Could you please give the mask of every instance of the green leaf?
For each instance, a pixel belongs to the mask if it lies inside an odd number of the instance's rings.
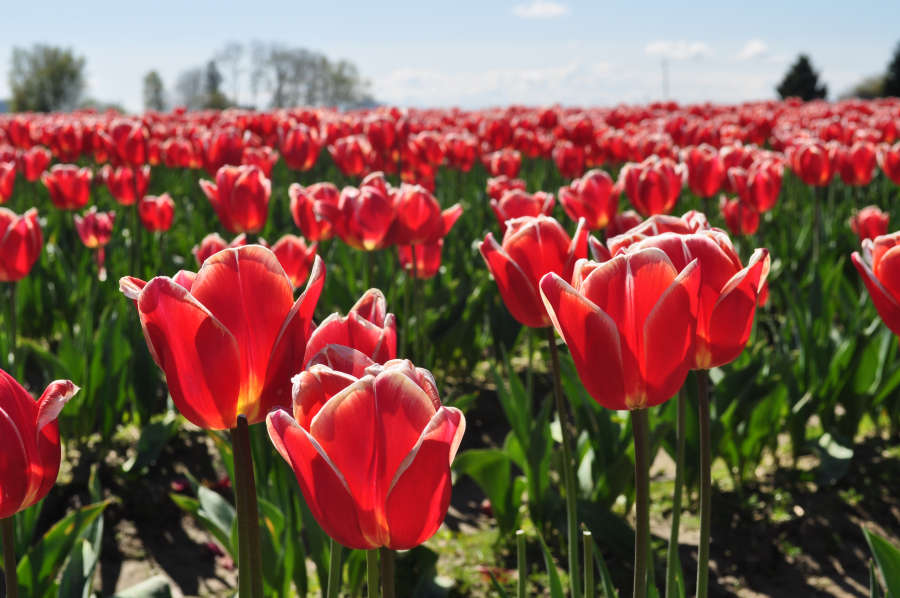
[[[167,579],[163,575],[159,575],[148,579],[116,594],[109,598],[171,598],[172,594],[170,585]]]
[[[842,478],[849,470],[850,464],[854,453],[853,449],[842,445],[829,433],[825,433],[819,439],[816,446],[816,450],[819,455],[821,462],[818,471],[819,482],[824,485],[832,485]]]
[[[509,456],[499,449],[471,449],[457,456],[452,466],[458,473],[470,476],[479,486],[491,502],[492,509],[502,533],[510,533],[515,529],[518,511],[517,507],[514,503],[511,491],[512,486],[511,463]]]
[[[70,556],[68,564],[63,574],[58,594],[59,598],[89,598],[92,590],[94,569],[97,562],[97,556],[94,552],[89,541],[82,539]]]
[[[71,553],[79,540],[110,502],[104,501],[85,506],[71,513],[55,524],[44,535],[26,554],[20,561],[17,567],[20,587],[24,589],[23,594],[27,596],[43,596],[53,585],[67,555]]]
[[[541,548],[548,577],[551,598],[565,598],[565,595],[558,571],[548,548],[542,536],[538,532],[537,536]]]
[[[870,598],[884,598],[883,593],[875,566],[874,561],[870,559],[868,568],[869,570],[869,578]]]
[[[887,588],[887,598],[895,598],[900,597],[900,550],[881,536],[863,527],[863,532]]]
[[[153,421],[143,426],[135,454],[122,465],[122,472],[127,473],[140,473],[155,462],[170,439],[178,432],[179,422],[174,413],[170,412],[160,421]]]

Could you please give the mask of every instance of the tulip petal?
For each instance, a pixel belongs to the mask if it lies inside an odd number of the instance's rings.
[[[480,245],[479,249],[488,267],[498,286],[499,291],[507,308],[516,320],[524,325],[537,328],[549,326],[549,318],[541,303],[533,284],[526,274],[510,257],[489,233],[485,239]]]
[[[0,518],[9,517],[20,510],[26,495],[30,481],[29,460],[26,445],[13,418],[0,406],[0,480],[4,480],[0,487]]]
[[[422,431],[426,427],[436,411],[431,397],[411,378],[398,369],[392,368],[384,371],[376,377],[374,386],[378,425],[378,430],[381,436],[379,440],[379,460],[376,478],[380,480],[391,479],[404,459],[416,444]]]
[[[309,369],[301,372],[292,379],[292,392],[294,415],[299,425],[308,429],[312,420],[322,407],[329,399],[357,381],[358,377],[350,374],[334,370],[322,365],[312,365]]]
[[[190,422],[207,429],[225,429],[235,426],[236,410],[241,382],[240,352],[234,335],[211,313],[180,285],[165,277],[156,277],[147,284],[138,297],[138,310],[148,345],[165,375],[174,403]]]
[[[340,471],[336,469],[328,455],[309,433],[301,427],[283,410],[276,410],[269,414],[266,421],[269,435],[277,451],[292,467],[307,504],[316,520],[328,534],[344,546],[356,549],[370,549],[377,546],[366,541],[359,527],[357,518],[352,515],[357,512],[355,502]]]
[[[451,484],[450,465],[454,457],[465,428],[465,419],[462,413],[455,408],[441,407],[434,415],[412,449],[398,469],[387,494],[385,511],[390,533],[389,548],[397,550],[410,549],[422,543],[434,534],[442,523],[449,504]]]
[[[313,314],[325,283],[325,267],[321,257],[317,255],[305,289],[290,309],[280,326],[268,359],[265,372],[265,385],[260,396],[260,415],[264,414],[276,406],[289,406],[291,401],[291,376],[301,367],[311,333]]]
[[[624,366],[620,336],[614,320],[554,273],[549,273],[541,279],[541,292],[543,300],[554,326],[568,346],[580,378],[588,392],[599,404],[611,409],[625,409],[625,388],[623,374]]]
[[[891,331],[900,336],[900,304],[889,292],[876,277],[869,266],[863,260],[857,251],[850,256],[852,261],[861,275],[879,315]]]
[[[642,376],[646,383],[646,393],[637,399],[637,403],[628,406],[633,409],[658,405],[672,397],[683,384],[691,365],[691,357],[695,334],[699,291],[702,275],[699,260],[694,260],[684,269],[659,298],[645,319],[643,329],[643,351]]]
[[[224,250],[208,258],[197,274],[190,293],[213,314],[234,336],[240,349],[242,379],[246,385],[242,390],[237,408],[239,414],[246,415],[250,424],[261,421],[267,410],[258,401],[266,379],[268,365],[276,339],[284,324],[286,315],[290,312],[293,301],[293,286],[273,253],[259,245]],[[283,382],[283,398],[287,407],[290,373],[286,373]]]

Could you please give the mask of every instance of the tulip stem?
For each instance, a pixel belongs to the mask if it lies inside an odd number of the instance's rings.
[[[380,555],[381,577],[382,598],[395,598],[395,555],[394,551],[386,547],[379,548]]]
[[[582,534],[584,553],[584,598],[596,598],[596,591],[594,579],[593,546],[592,532],[584,530]]]
[[[237,506],[239,550],[239,598],[263,598],[262,563],[260,545],[258,507],[253,470],[248,424],[246,415],[238,415],[237,426],[232,431],[232,438],[234,458],[235,488],[235,495]]]
[[[711,457],[710,434],[710,411],[708,385],[708,373],[704,370],[697,370],[697,378],[700,466],[700,533],[697,562],[697,598],[706,598],[708,590],[708,567],[709,563],[711,494]]]
[[[571,442],[568,425],[568,419],[561,384],[561,372],[555,334],[553,327],[546,327],[546,331],[550,350],[553,373],[553,387],[557,413],[559,419],[563,453],[562,458],[563,462],[562,469],[565,489],[567,524],[568,558],[568,571],[571,596],[576,597],[581,595],[578,550],[579,539],[577,515],[577,499]]]
[[[634,440],[635,458],[635,502],[636,514],[633,598],[647,598],[647,583],[648,557],[650,546],[649,510],[649,435],[648,413],[646,408],[631,410],[632,427]]]
[[[327,593],[327,598],[338,598],[340,590],[342,574],[342,546],[335,540],[331,537],[330,544],[330,557]]]
[[[0,529],[2,529],[2,541],[5,572],[6,594],[7,598],[18,598],[19,595],[18,590],[17,569],[16,571],[17,562],[15,554],[15,532],[13,516],[11,516],[0,520]]]
[[[517,559],[517,598],[526,598],[527,570],[526,558],[525,535],[522,529],[516,531]]]
[[[378,598],[379,594],[379,576],[378,549],[366,550],[367,577],[368,597],[371,598]]]
[[[814,204],[814,219],[813,242],[812,255],[814,267],[818,268],[818,263],[820,247],[821,208],[819,194],[816,186],[811,187],[813,206]]]
[[[675,598],[678,594],[676,586],[676,573],[680,565],[678,552],[679,542],[682,490],[684,481],[685,428],[686,406],[685,391],[682,387],[677,397],[676,434],[676,464],[672,506],[672,521],[667,556],[665,598]]]
[[[412,282],[412,267],[405,267],[403,310],[403,333],[400,340],[400,350],[398,355],[404,358],[407,356],[407,352],[411,347],[409,336],[410,335],[411,305],[412,291],[413,287]],[[398,263],[403,267],[398,254]]]

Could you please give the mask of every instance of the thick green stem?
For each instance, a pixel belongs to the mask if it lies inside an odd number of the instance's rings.
[[[339,598],[342,574],[342,546],[331,537],[330,544],[330,557],[327,593],[327,598]]]
[[[376,257],[374,251],[366,251],[366,266],[364,280],[365,287],[362,292],[364,292],[373,287],[374,283],[376,266]]]
[[[395,598],[395,555],[394,551],[385,547],[379,549],[380,555],[381,577],[382,598]]]
[[[576,597],[581,595],[580,584],[580,564],[578,554],[579,539],[577,513],[577,498],[573,459],[572,444],[568,424],[567,412],[561,386],[561,372],[555,334],[552,327],[546,328],[552,363],[554,394],[560,426],[563,453],[562,458],[563,462],[562,469],[565,489],[567,524],[568,558],[568,565],[569,581],[571,596]]]
[[[814,219],[813,242],[812,255],[814,267],[818,267],[818,261],[820,249],[821,223],[821,204],[817,187],[811,187],[812,199],[814,206]]]
[[[516,531],[517,557],[517,598],[526,598],[527,572],[526,558],[525,535],[522,529]]]
[[[635,504],[636,512],[633,598],[647,598],[647,574],[650,543],[649,516],[649,433],[648,414],[646,409],[631,410],[635,455]]]
[[[404,291],[402,321],[403,330],[400,341],[400,350],[398,354],[401,357],[407,357],[407,352],[411,347],[410,337],[411,303],[413,291],[412,276],[412,268],[408,267],[404,269]],[[398,263],[400,263],[399,256]],[[401,269],[403,267],[401,262]]]
[[[416,363],[420,363],[424,368],[429,366],[425,363],[424,348],[424,343],[426,336],[424,317],[424,291],[422,279],[418,277],[417,269],[414,264],[413,277],[413,300],[415,312],[416,333],[415,338],[415,344],[413,353]],[[416,245],[412,246],[413,263],[415,264],[416,260]]]
[[[591,531],[584,530],[583,534],[584,562],[584,598],[596,598],[596,591],[594,577],[593,548],[593,541]]]
[[[700,535],[697,562],[697,598],[706,598],[708,591],[708,568],[709,562],[711,494],[711,458],[710,435],[710,414],[708,384],[708,373],[704,370],[697,370],[697,376],[700,465]]]
[[[379,568],[378,549],[366,550],[367,579],[368,595],[369,598],[378,598],[380,593],[379,590]]]
[[[260,544],[258,508],[253,471],[248,422],[245,415],[239,415],[236,428],[232,429],[235,481],[235,494],[237,506],[239,550],[239,598],[263,598],[262,562]]]
[[[7,598],[18,598],[19,594],[18,589],[17,571],[16,570],[17,563],[15,551],[15,532],[13,515],[7,518],[0,519],[0,531],[2,531],[2,537],[3,553],[5,569],[6,594]]]
[[[675,598],[678,594],[676,586],[676,577],[677,571],[680,566],[678,551],[679,543],[682,492],[684,477],[685,432],[686,402],[685,391],[683,387],[677,397],[676,440],[676,453],[675,457],[676,465],[672,505],[672,521],[667,556],[665,598]]]

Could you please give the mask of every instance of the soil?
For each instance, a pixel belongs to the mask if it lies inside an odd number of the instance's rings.
[[[710,597],[868,597],[868,566],[870,554],[860,528],[863,524],[900,545],[900,497],[896,491],[900,477],[900,439],[872,436],[858,442],[848,474],[830,486],[818,486],[813,480],[814,459],[801,460],[796,466],[775,464],[757,471],[757,479],[740,490],[714,490],[713,506]],[[160,573],[171,581],[175,596],[226,596],[235,585],[236,575],[231,559],[217,551],[212,537],[168,498],[188,470],[204,484],[215,487],[231,500],[230,489],[219,483],[223,471],[209,437],[197,429],[183,430],[166,446],[156,465],[141,476],[127,477],[119,471],[130,443],[122,441],[121,453],[88,448],[82,456],[69,452],[63,460],[76,465],[49,495],[37,530],[40,534],[69,508],[90,502],[87,485],[90,463],[100,463],[100,480],[106,497],[115,498],[105,513],[104,537],[97,589],[104,597]],[[491,595],[488,569],[501,578],[514,579],[514,562],[508,550],[489,562],[494,538],[485,546],[473,550],[462,538],[492,529],[492,521],[484,508],[482,492],[465,476],[456,482],[444,532],[429,545],[442,552],[454,543],[465,546],[451,574],[470,578],[455,581],[467,596]],[[461,450],[501,444],[508,428],[491,392],[483,388],[467,414],[468,429]],[[689,596],[693,593],[697,538],[696,517],[683,516],[680,552]],[[654,511],[653,532],[658,555],[664,554],[671,508]],[[617,586],[626,591],[630,586],[630,564],[610,556],[607,561]],[[673,471],[668,457],[659,457],[652,468],[655,484],[671,481]],[[664,562],[657,561],[657,582],[662,582]],[[696,501],[687,507],[696,514]]]

